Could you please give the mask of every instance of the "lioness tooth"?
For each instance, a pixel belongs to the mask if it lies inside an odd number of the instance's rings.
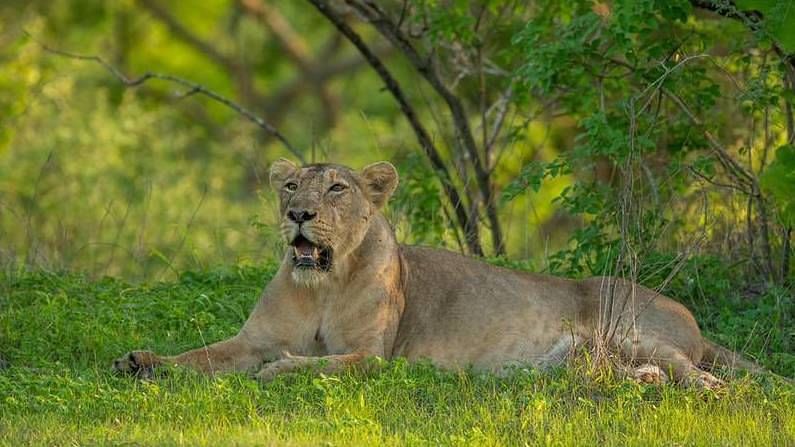
[[[313,247],[312,256],[315,258],[319,257],[319,251],[318,247]]]

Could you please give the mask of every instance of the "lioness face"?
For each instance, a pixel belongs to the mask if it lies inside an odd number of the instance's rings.
[[[270,184],[279,195],[281,220],[280,227],[282,235],[289,246],[292,263],[292,277],[299,285],[312,286],[319,284],[334,270],[335,265],[343,260],[360,245],[369,227],[371,217],[387,200],[397,186],[397,172],[389,162],[375,163],[358,172],[344,166],[332,164],[314,164],[299,168],[288,160],[280,159],[271,166]]]

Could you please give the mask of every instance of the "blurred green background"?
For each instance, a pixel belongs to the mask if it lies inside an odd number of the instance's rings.
[[[788,157],[792,140],[792,42],[788,2],[738,2],[734,11],[752,11],[738,19],[701,1],[563,1],[411,1],[379,2],[383,14],[398,24],[463,107],[486,173],[490,199],[483,197],[474,164],[446,103],[406,55],[357,12],[339,2],[338,13],[389,68],[436,145],[477,227],[483,254],[504,263],[569,274],[628,273],[662,283],[684,260],[707,255],[736,268],[741,288],[757,290],[760,284],[789,284],[795,162]],[[277,206],[266,182],[269,163],[280,157],[297,158],[256,126],[223,105],[166,82],[152,80],[135,88],[127,88],[97,63],[55,55],[41,46],[103,58],[130,78],[150,71],[177,76],[202,85],[248,108],[278,128],[308,161],[331,161],[359,167],[378,160],[391,160],[401,172],[401,186],[387,211],[402,241],[472,252],[437,174],[385,84],[355,49],[310,2],[278,0],[139,1],[63,0],[6,1],[0,5],[0,261],[9,270],[22,266],[120,276],[132,281],[168,279],[181,272],[223,264],[258,263],[277,257],[282,247],[274,229]],[[731,171],[706,135],[713,135],[726,155],[752,179]],[[497,245],[490,210],[494,210],[504,239]]]

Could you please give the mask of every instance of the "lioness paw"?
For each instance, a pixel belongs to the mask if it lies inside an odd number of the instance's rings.
[[[643,384],[658,385],[664,384],[668,382],[668,376],[659,366],[651,364],[645,364],[635,368],[632,372],[633,378],[638,382]]]
[[[725,383],[724,381],[705,371],[699,371],[688,376],[686,383],[691,387],[715,391],[719,391],[725,387]]]
[[[256,379],[262,382],[271,382],[277,375],[293,371],[307,365],[307,357],[295,356],[283,353],[283,358],[264,365],[260,371],[255,376]]]
[[[132,351],[113,361],[113,369],[117,374],[132,375],[139,378],[147,379],[152,377],[154,368],[162,363],[159,358],[155,353],[145,351]]]

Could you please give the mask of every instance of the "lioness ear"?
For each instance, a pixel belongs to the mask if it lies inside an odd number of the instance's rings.
[[[372,202],[377,208],[381,208],[388,200],[398,185],[398,174],[394,166],[390,162],[383,161],[367,165],[361,172],[361,176],[363,180],[366,191]]]
[[[298,169],[296,165],[287,159],[281,158],[271,165],[270,172],[270,185],[274,190],[278,190],[286,179]]]

